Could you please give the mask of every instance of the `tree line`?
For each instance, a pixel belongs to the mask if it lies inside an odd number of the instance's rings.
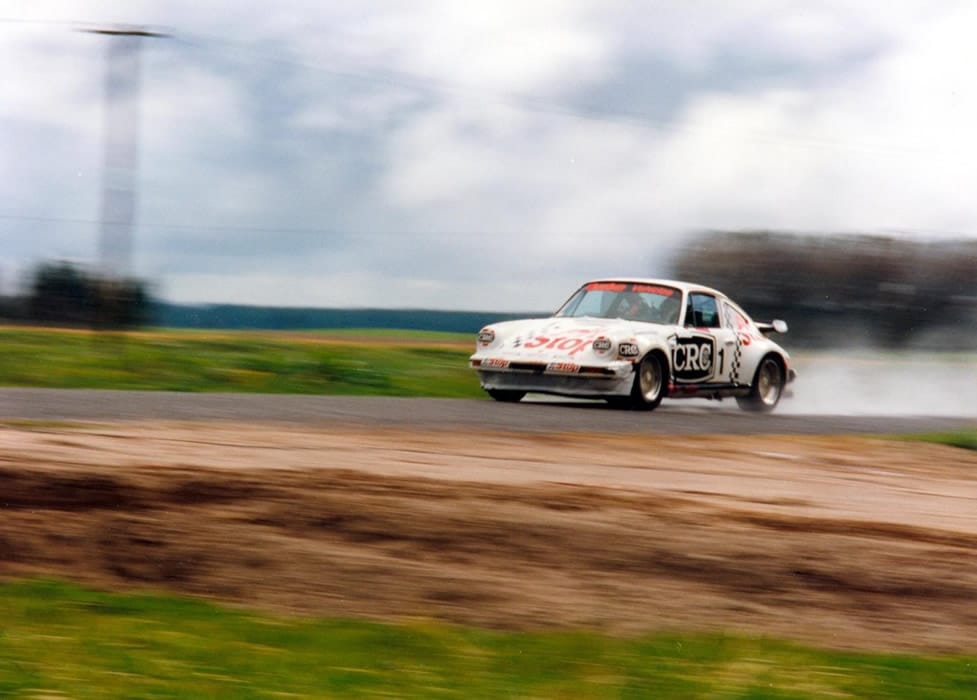
[[[425,309],[363,309],[303,308],[225,304],[175,304],[152,298],[147,282],[135,279],[107,280],[73,263],[58,261],[39,264],[30,276],[25,293],[11,297],[0,297],[0,320],[18,323],[103,329],[126,329],[147,326],[230,330],[391,329],[476,333],[482,326],[495,321],[527,317],[527,313],[468,312]]]
[[[131,278],[122,279],[104,276],[91,272],[80,266],[64,261],[43,262],[33,270],[25,294],[0,298],[0,317],[8,321],[44,325],[99,328],[108,330],[135,328],[151,323],[151,299],[146,282]]]
[[[820,347],[866,344],[890,348],[923,347],[930,349],[977,348],[977,240],[925,241],[895,237],[867,235],[803,235],[764,231],[711,232],[698,235],[679,251],[672,262],[672,275],[711,286],[728,294],[757,319],[783,318],[790,324],[789,344]]]
[[[669,276],[716,287],[741,304],[756,320],[785,319],[791,327],[783,342],[790,348],[820,348],[862,344],[892,348],[977,349],[977,240],[925,241],[887,236],[802,235],[768,231],[712,231],[692,238],[670,258]],[[67,261],[44,262],[35,269],[23,294],[0,299],[0,320],[26,323],[120,329],[149,325],[194,328],[291,330],[333,328],[375,328],[475,332],[486,323],[531,315],[544,316],[550,312],[502,313],[428,310],[289,308],[222,304],[200,305],[172,304],[153,299],[146,282],[136,279],[107,279]]]

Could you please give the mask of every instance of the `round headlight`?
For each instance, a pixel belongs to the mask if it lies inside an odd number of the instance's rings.
[[[478,341],[480,345],[485,346],[489,345],[495,341],[495,332],[490,328],[484,328],[479,332],[478,337]]]
[[[600,336],[593,341],[592,346],[593,350],[598,353],[607,353],[612,347],[612,342],[608,337]]]

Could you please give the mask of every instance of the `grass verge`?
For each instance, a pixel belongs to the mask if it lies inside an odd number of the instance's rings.
[[[965,430],[945,432],[916,434],[904,436],[904,439],[912,441],[928,442],[977,451],[977,429]]]
[[[0,386],[20,387],[243,392],[354,395],[421,396],[462,398],[482,396],[475,373],[466,366],[474,345],[456,334],[400,332],[351,331],[307,333],[270,333],[187,331],[148,331],[115,335],[51,329],[0,328],[0,345],[5,355],[0,367]]]
[[[385,624],[361,621],[276,619],[169,596],[106,594],[51,579],[0,584],[0,697],[145,698],[372,698],[705,698],[772,700],[833,697],[842,698],[972,700],[977,692],[977,657],[918,657],[825,651],[767,639],[720,635],[658,635],[626,640],[582,632],[546,633],[503,633],[429,623]]]

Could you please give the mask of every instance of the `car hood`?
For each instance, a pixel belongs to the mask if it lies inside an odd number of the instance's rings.
[[[507,358],[543,361],[572,361],[617,359],[617,343],[628,341],[637,341],[663,338],[674,331],[674,327],[642,322],[590,317],[551,317],[539,319],[528,319],[496,323],[486,327],[496,334],[492,343],[479,343],[476,354],[499,355]],[[608,351],[600,352],[594,349],[594,340],[605,337],[613,345]]]

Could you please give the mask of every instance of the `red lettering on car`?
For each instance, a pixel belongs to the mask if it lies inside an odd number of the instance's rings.
[[[589,334],[581,337],[575,337],[559,336],[552,338],[541,336],[536,337],[525,343],[523,347],[529,349],[534,349],[557,350],[566,352],[570,355],[574,355],[586,349],[592,341],[592,335]]]
[[[637,284],[631,286],[633,292],[640,292],[658,295],[660,296],[671,297],[677,295],[679,290],[665,287]]]
[[[573,351],[579,349],[581,345],[585,344],[587,341],[583,338],[568,338],[562,340],[557,347],[561,350],[568,351]]]

